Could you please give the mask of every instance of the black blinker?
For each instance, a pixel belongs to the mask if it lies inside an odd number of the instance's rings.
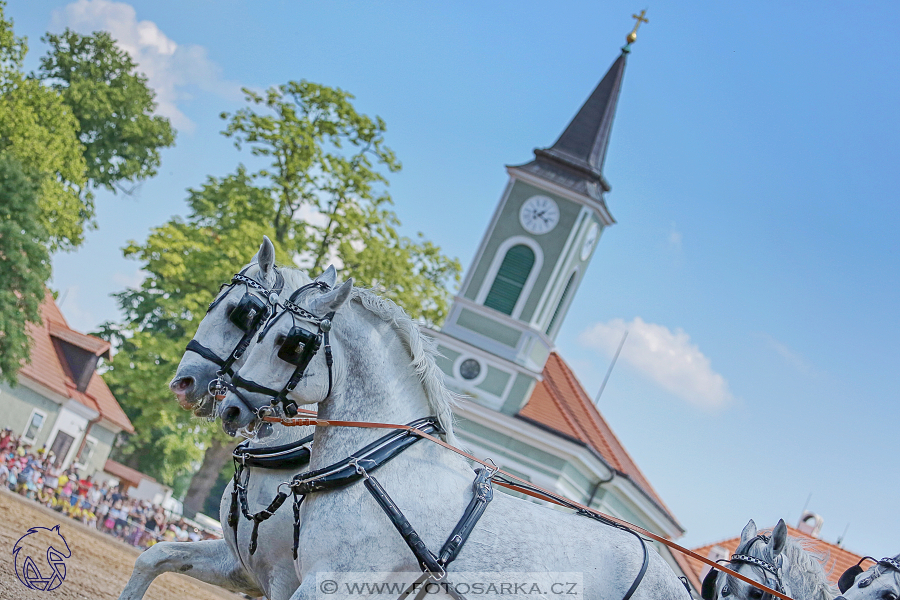
[[[718,572],[716,569],[711,567],[704,579],[701,588],[701,598],[704,600],[714,600],[716,587],[716,583]]]
[[[319,336],[297,326],[293,326],[288,333],[284,341],[278,351],[278,357],[286,362],[302,369],[306,367],[319,348],[321,342]]]
[[[241,330],[245,332],[256,329],[266,315],[267,311],[266,305],[262,300],[251,294],[247,293],[241,299],[229,316],[230,321]]]
[[[842,594],[853,587],[856,577],[865,570],[861,566],[857,564],[846,570],[841,576],[838,582],[838,586]]]

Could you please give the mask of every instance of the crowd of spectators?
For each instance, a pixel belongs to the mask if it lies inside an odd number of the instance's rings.
[[[160,541],[196,541],[214,538],[212,534],[187,524],[181,516],[168,513],[161,507],[144,500],[131,499],[120,490],[118,485],[94,481],[92,476],[81,478],[74,467],[63,470],[56,466],[54,454],[45,447],[34,453],[29,442],[16,437],[8,427],[0,435],[0,485],[91,527],[116,537],[136,547],[146,548]]]

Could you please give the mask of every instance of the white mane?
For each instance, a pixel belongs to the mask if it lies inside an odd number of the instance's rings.
[[[434,358],[438,353],[434,340],[422,333],[417,323],[410,318],[401,307],[390,300],[379,296],[370,290],[354,287],[351,299],[357,301],[364,308],[392,326],[409,352],[412,365],[422,384],[431,409],[445,432],[445,441],[457,447],[458,443],[453,430],[452,408],[460,397],[448,389],[444,382],[443,373],[436,364]]]

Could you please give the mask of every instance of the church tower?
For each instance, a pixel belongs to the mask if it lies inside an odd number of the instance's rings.
[[[603,198],[611,189],[602,172],[632,37],[629,42],[552,147],[534,150],[534,160],[524,165],[506,167],[510,179],[440,332],[433,332],[445,357],[440,363],[450,385],[484,406],[512,416],[522,408],[539,380],[569,306],[583,278],[603,229],[615,223]]]

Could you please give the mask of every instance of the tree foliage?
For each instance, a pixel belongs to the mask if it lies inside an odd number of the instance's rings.
[[[117,47],[114,39],[106,31],[99,31],[90,36],[83,36],[67,29],[61,34],[48,34],[41,39],[51,47],[42,59],[37,76],[58,93],[78,122],[80,140],[83,146],[88,178],[92,185],[114,191],[127,183],[133,185],[156,174],[161,161],[160,149],[174,145],[175,134],[170,122],[164,117],[152,114],[155,108],[154,93],[128,53]]]
[[[392,200],[386,189],[388,181],[385,172],[400,171],[400,162],[384,142],[385,121],[358,113],[352,105],[353,96],[345,91],[305,81],[294,81],[270,89],[263,95],[244,89],[248,106],[233,113],[220,115],[228,123],[223,133],[234,140],[237,149],[245,148],[268,164],[251,175],[256,186],[270,198],[274,238],[300,264],[316,274],[335,261],[361,285],[378,289],[416,317],[433,324],[442,321],[448,306],[448,287],[458,282],[461,264],[444,256],[438,247],[420,237],[415,240],[399,235],[399,220],[391,208]]]
[[[40,322],[40,303],[44,295],[44,283],[50,275],[50,264],[46,241],[46,232],[41,222],[38,204],[39,185],[26,175],[20,162],[8,153],[0,150],[0,279],[3,283],[0,290],[0,377],[14,385],[21,357],[28,356],[30,343],[23,321]]]
[[[147,274],[140,287],[126,290],[116,295],[125,319],[121,324],[106,323],[99,334],[117,345],[117,353],[109,363],[104,378],[138,432],[117,450],[117,458],[171,485],[182,475],[193,470],[202,458],[213,435],[224,436],[219,427],[194,419],[175,402],[167,384],[175,371],[186,346],[220,284],[229,280],[237,267],[249,261],[264,234],[272,229],[254,219],[265,207],[265,196],[251,185],[251,180],[242,168],[223,179],[211,178],[201,187],[189,190],[188,202],[190,209],[187,219],[176,217],[152,231],[145,244],[131,243],[124,251],[126,256],[138,260]]]
[[[260,95],[245,89],[248,106],[222,118],[228,121],[223,134],[233,139],[238,149],[248,148],[261,168],[253,171],[241,166],[230,176],[209,178],[202,186],[188,191],[188,217],[176,217],[154,230],[144,244],[130,243],[124,254],[139,261],[146,277],[140,286],[117,295],[126,319],[121,325],[106,325],[104,336],[120,340],[120,348],[106,377],[138,431],[160,422],[182,424],[165,430],[167,437],[135,436],[124,449],[123,457],[157,457],[164,482],[200,456],[195,453],[178,467],[170,449],[181,445],[185,429],[192,424],[164,388],[219,285],[250,259],[265,234],[273,239],[279,264],[300,265],[315,274],[334,262],[361,285],[379,288],[417,318],[433,322],[443,318],[449,299],[448,287],[457,282],[462,267],[420,236],[416,241],[398,234],[399,221],[390,208],[386,173],[399,171],[400,163],[384,142],[385,122],[356,112],[349,93],[309,82],[290,82]],[[156,372],[156,385],[129,381],[135,368]],[[205,456],[202,476],[211,480],[223,466]],[[211,430],[204,430],[195,438],[203,448],[210,448]],[[141,388],[154,390],[152,394],[134,394]]]
[[[0,247],[0,275],[9,275],[11,279],[4,278],[3,294],[13,294],[17,301],[0,302],[0,377],[15,384],[18,368],[29,357],[30,343],[25,333],[27,322],[40,323],[39,303],[44,299],[44,286],[50,275],[49,252],[74,249],[83,242],[85,229],[94,225],[93,189],[101,186],[111,189],[125,182],[132,184],[154,174],[159,164],[159,149],[173,144],[174,134],[166,118],[152,116],[154,95],[132,61],[105,31],[82,37],[70,31],[44,38],[50,46],[37,74],[29,75],[22,70],[28,47],[26,39],[15,35],[12,21],[5,15],[5,3],[0,0],[0,153],[4,183],[1,211],[5,217]],[[11,190],[13,180],[21,184],[21,190]]]

